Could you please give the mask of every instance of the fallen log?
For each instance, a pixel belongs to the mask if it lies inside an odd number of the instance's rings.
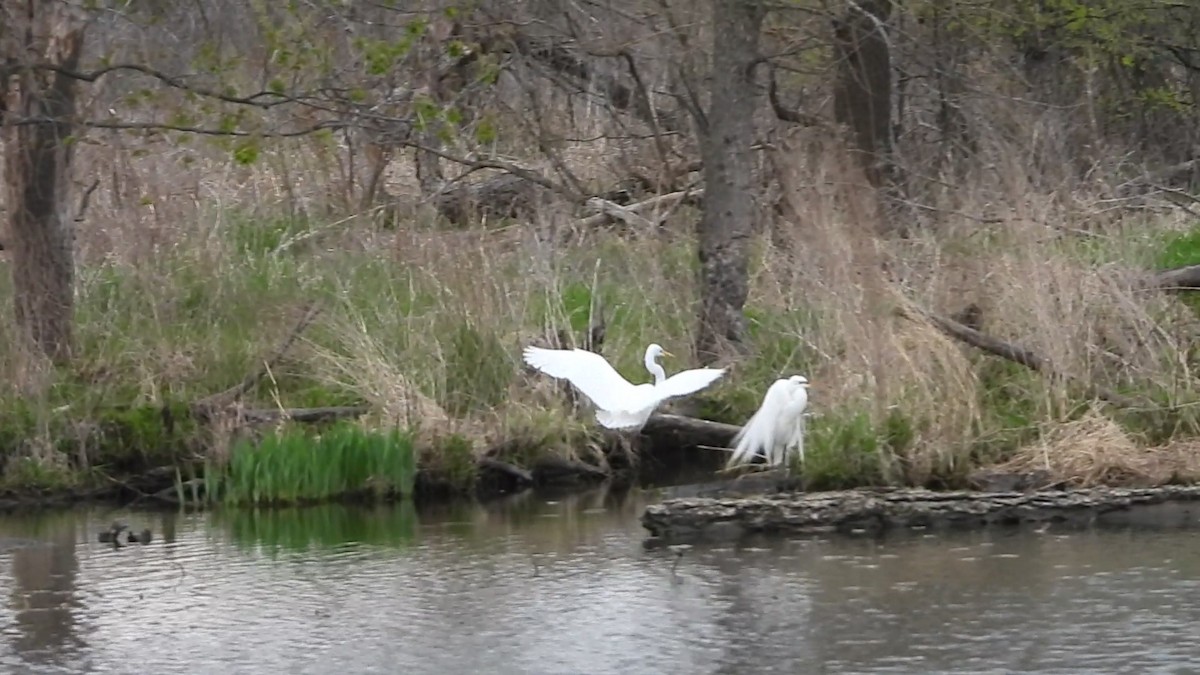
[[[476,463],[483,475],[490,471],[517,489],[534,484],[535,480],[532,473],[518,466],[490,457],[485,456],[479,458]]]
[[[536,461],[532,467],[531,474],[534,482],[540,485],[552,484],[575,481],[602,481],[609,478],[609,473],[601,468],[579,461],[570,460],[554,456],[545,456]]]
[[[692,539],[729,538],[755,533],[792,534],[879,532],[896,528],[983,527],[1038,522],[1086,524],[1119,524],[1137,520],[1131,509],[1169,504],[1180,507],[1168,515],[1183,525],[1200,525],[1200,486],[1165,486],[1153,488],[1093,488],[1073,490],[1045,490],[1021,493],[1012,492],[934,491],[923,489],[864,489],[803,494],[778,494],[736,499],[673,499],[646,507],[641,522],[658,543]]]
[[[1200,265],[1190,265],[1182,267],[1158,271],[1150,278],[1149,285],[1160,290],[1169,291],[1187,291],[1200,289]]]
[[[671,414],[653,414],[641,430],[643,434],[653,437],[658,441],[668,440],[681,446],[727,447],[741,427],[734,425]]]

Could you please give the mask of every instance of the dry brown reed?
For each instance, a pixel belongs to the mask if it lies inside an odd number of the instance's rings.
[[[1102,191],[1102,185],[1082,185],[1069,196],[1038,191],[1012,156],[1022,148],[995,144],[1000,175],[961,186],[905,238],[892,236],[863,179],[826,140],[799,137],[777,162],[789,217],[771,237],[785,248],[769,247],[757,286],[767,292],[754,300],[786,312],[808,307],[819,317],[802,337],[820,356],[812,373],[814,405],[825,411],[843,409],[868,411],[877,426],[894,410],[903,410],[916,435],[904,459],[910,480],[963,469],[979,439],[1013,420],[990,419],[983,402],[1000,383],[986,380],[997,361],[955,343],[929,326],[899,319],[895,310],[910,303],[947,316],[973,303],[982,308],[982,330],[1035,351],[1063,371],[1107,387],[1150,392],[1160,400],[1187,401],[1196,396],[1184,347],[1196,329],[1195,316],[1176,299],[1138,288],[1163,233],[1181,225],[1181,217],[1169,213],[1150,223],[1140,211],[1112,212],[1099,199],[1089,203],[1088,190]],[[1079,391],[1066,380],[1027,374],[1003,386],[1021,388],[1017,396],[1027,401],[1020,423],[1028,429],[1065,420],[1079,401]],[[1006,203],[996,203],[995,184],[1010,195]]]
[[[526,343],[548,343],[562,329],[577,336],[590,308],[602,308],[610,325],[604,353],[631,379],[642,381],[641,352],[653,340],[677,354],[689,354],[695,315],[693,212],[681,209],[661,231],[632,233],[616,229],[575,232],[564,210],[497,227],[451,230],[416,217],[386,231],[359,212],[350,177],[364,168],[341,141],[325,137],[265,143],[258,162],[244,167],[229,160],[228,149],[206,141],[136,141],[99,133],[79,149],[78,174],[103,179],[79,232],[81,373],[110,396],[134,402],[196,397],[231,385],[279,340],[290,308],[318,295],[332,299],[332,309],[294,355],[269,397],[287,405],[342,396],[366,400],[378,411],[374,422],[446,430],[476,439],[480,448],[515,434],[538,435],[565,453],[579,449],[592,420],[569,415],[555,384],[523,371],[518,354]],[[771,379],[798,371],[811,378],[814,425],[832,428],[865,414],[876,437],[895,416],[903,419],[910,437],[901,449],[879,446],[881,465],[899,459],[904,473],[889,478],[921,482],[936,474],[959,474],[977,460],[981,437],[1059,427],[1052,441],[1020,450],[1013,463],[1041,461],[1082,482],[1165,476],[1112,420],[1095,416],[1064,424],[1080,401],[1068,384],[997,364],[896,310],[914,305],[948,315],[973,302],[982,308],[982,330],[1037,351],[1063,370],[1104,386],[1152,392],[1167,404],[1191,401],[1196,393],[1186,352],[1196,320],[1176,299],[1135,289],[1163,233],[1184,229],[1182,217],[1112,208],[1103,184],[1031,171],[1065,146],[1056,119],[997,119],[989,108],[980,142],[984,159],[951,187],[925,188],[925,209],[899,213],[883,207],[836,141],[807,131],[783,142],[772,162],[786,209],[755,250],[749,308],[754,355],[699,400],[724,406],[731,422],[746,418]],[[564,144],[563,156],[589,184],[615,181],[628,162],[650,161],[652,149],[579,142]],[[8,348],[0,356],[9,401],[39,390],[51,406],[53,379]],[[408,158],[399,158],[385,177],[387,192],[416,203],[419,193]],[[1012,140],[1012,128],[1038,128],[1031,141]],[[604,137],[601,121],[576,135]],[[908,218],[906,238],[887,225]],[[3,314],[0,331],[10,336],[10,320]],[[603,160],[615,148],[622,160]],[[1008,407],[997,411],[997,391]]]
[[[1040,470],[1048,472],[1052,480],[1071,487],[1115,486],[1148,487],[1174,482],[1193,482],[1200,478],[1200,457],[1195,440],[1179,441],[1152,447],[1141,446],[1114,420],[1093,409],[1079,419],[1046,426],[1044,436],[1037,442],[1021,448],[1008,460],[996,466],[998,470],[1022,473]]]

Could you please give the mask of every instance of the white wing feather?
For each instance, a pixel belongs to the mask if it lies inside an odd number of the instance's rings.
[[[661,385],[655,386],[655,394],[660,402],[669,398],[684,396],[700,390],[710,385],[725,373],[724,369],[702,368],[679,372],[663,381]]]
[[[803,414],[807,406],[808,398],[807,388],[801,387],[795,387],[780,419],[777,431],[777,443],[775,456],[771,458],[773,464],[779,466],[787,464],[787,456],[789,452],[795,454],[803,463],[804,455],[804,419]]]
[[[616,429],[640,428],[659,404],[669,398],[684,396],[704,388],[724,374],[724,369],[703,368],[684,371],[664,380],[661,385],[634,385],[621,376],[601,355],[581,349],[555,350],[529,346],[524,351],[524,360],[530,366],[552,377],[567,379],[597,407],[596,418],[604,426]]]
[[[635,386],[620,375],[601,355],[581,349],[565,350],[546,349],[530,346],[524,350],[524,360],[530,366],[552,377],[566,379],[593,402],[596,407],[605,410],[621,409],[636,392]]]

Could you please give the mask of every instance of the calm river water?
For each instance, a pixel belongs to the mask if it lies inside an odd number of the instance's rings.
[[[191,513],[82,511],[0,516],[0,671],[8,673],[556,673],[571,674],[696,673],[862,673],[1009,672],[1200,673],[1200,538],[1195,531],[1152,529],[1049,531],[1028,530],[769,540],[694,546],[678,560],[670,549],[644,549],[639,516],[655,492],[597,492],[569,497],[521,495],[506,503],[417,512],[407,506],[370,509],[327,507],[279,511]],[[115,518],[154,531],[153,543],[117,548],[97,542],[96,533]]]

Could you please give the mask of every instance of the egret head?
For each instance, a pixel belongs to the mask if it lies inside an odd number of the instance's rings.
[[[672,354],[656,343],[651,343],[646,350],[645,358],[647,362],[657,361],[659,356],[674,356]]]
[[[804,387],[809,387],[809,382],[805,376],[799,375],[794,375],[788,378],[791,383],[795,386]]]

